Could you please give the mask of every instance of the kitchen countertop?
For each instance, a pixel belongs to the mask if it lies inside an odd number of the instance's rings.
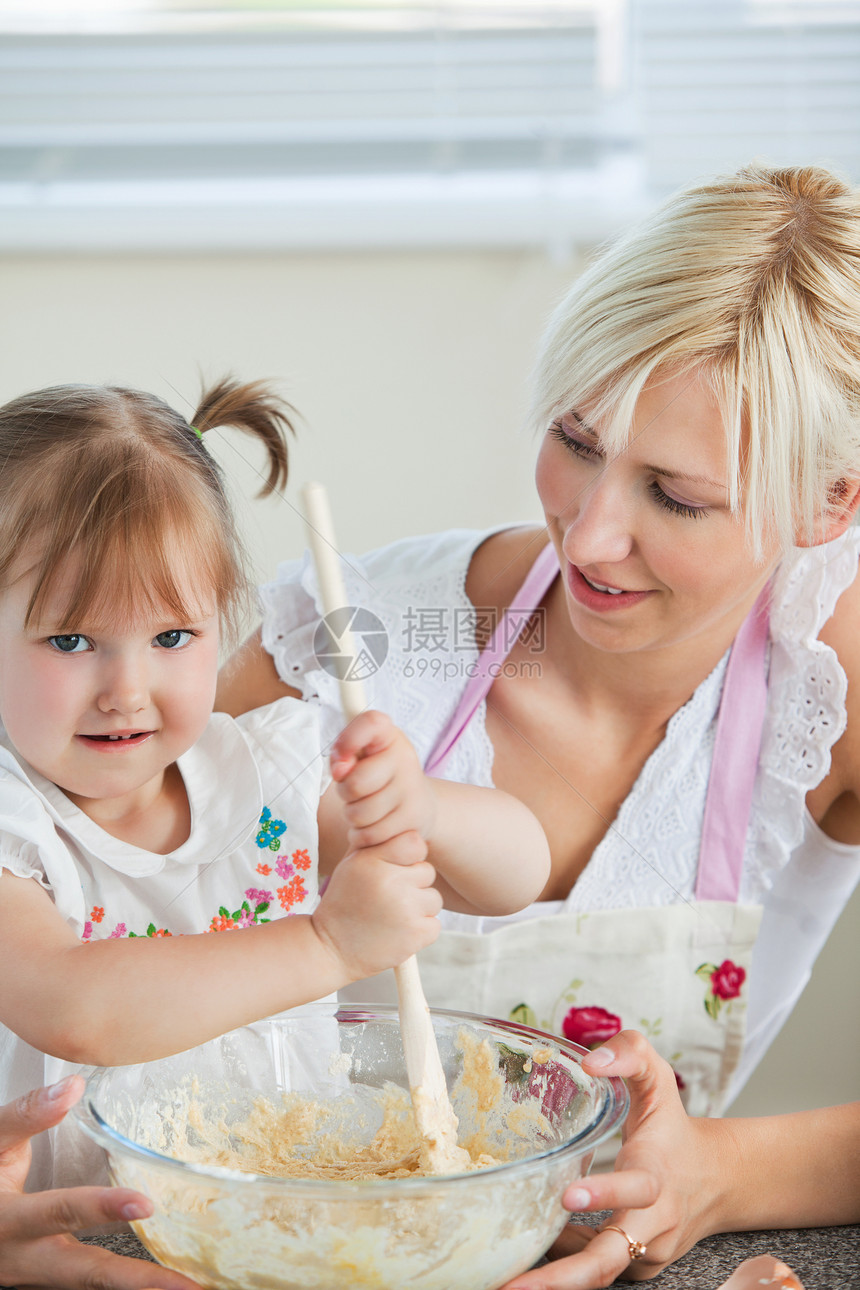
[[[782,1260],[798,1275],[806,1290],[860,1290],[860,1224],[839,1227],[722,1234],[706,1238],[669,1268],[647,1283],[657,1290],[716,1290],[744,1260],[763,1254],[770,1254]],[[91,1238],[89,1243],[100,1245],[121,1254],[153,1261],[133,1233],[123,1232],[113,1235]],[[616,1285],[631,1285],[620,1281]]]

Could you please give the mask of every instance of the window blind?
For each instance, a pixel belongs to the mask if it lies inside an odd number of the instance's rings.
[[[562,253],[616,231],[681,182],[751,160],[823,162],[860,180],[860,0],[580,0],[576,3],[404,5],[382,11],[359,4],[325,14],[301,5],[250,20],[222,5],[214,21],[138,6],[139,21],[60,24],[0,18],[0,249],[28,249],[543,245]]]

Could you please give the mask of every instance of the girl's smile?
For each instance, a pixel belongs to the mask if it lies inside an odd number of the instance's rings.
[[[153,735],[155,731],[136,731],[108,734],[82,734],[77,737],[85,744],[100,752],[108,753],[119,752],[138,746]]]

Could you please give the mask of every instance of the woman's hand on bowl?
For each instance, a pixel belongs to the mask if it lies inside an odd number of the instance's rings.
[[[681,1103],[674,1072],[639,1032],[621,1031],[606,1045],[583,1058],[583,1067],[592,1075],[624,1077],[628,1083],[632,1104],[623,1132],[624,1144],[616,1160],[615,1172],[581,1179],[567,1189],[562,1202],[573,1212],[613,1211],[601,1230],[571,1222],[549,1252],[550,1263],[517,1277],[504,1290],[592,1290],[610,1285],[619,1275],[631,1280],[648,1280],[714,1230],[712,1215],[720,1173],[720,1142],[711,1140],[712,1121],[689,1117]],[[631,1261],[626,1237],[617,1228],[647,1247],[644,1255]]]
[[[104,1224],[146,1217],[153,1212],[151,1202],[138,1193],[124,1188],[80,1187],[24,1195],[23,1188],[31,1161],[30,1137],[59,1123],[83,1092],[84,1080],[74,1075],[50,1088],[36,1090],[0,1108],[0,1285],[37,1287],[41,1290],[70,1290],[97,1285],[114,1290],[200,1290],[190,1279],[143,1260],[120,1257],[98,1247],[81,1244],[69,1233]]]

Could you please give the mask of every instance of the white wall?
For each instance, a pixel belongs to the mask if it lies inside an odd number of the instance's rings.
[[[542,321],[577,266],[551,263],[539,252],[270,255],[0,257],[0,401],[47,384],[70,381],[125,383],[157,392],[188,414],[194,409],[201,379],[230,371],[243,378],[272,377],[303,415],[287,497],[250,505],[262,459],[240,435],[225,433],[214,449],[234,482],[257,572],[262,579],[303,546],[296,491],[303,479],[320,478],[329,488],[340,544],[345,550],[361,550],[400,536],[454,525],[483,526],[510,519],[540,519],[532,482],[534,445],[521,429],[530,367]],[[860,1093],[860,1040],[857,1033],[856,983],[860,977],[860,897],[854,897],[793,1018],[746,1090],[738,1110],[755,1113],[850,1099]]]

